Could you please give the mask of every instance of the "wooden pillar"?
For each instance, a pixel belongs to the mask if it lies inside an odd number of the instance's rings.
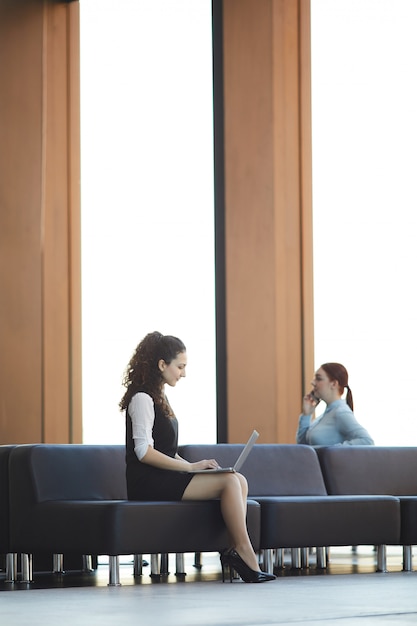
[[[223,46],[225,230],[227,394],[228,412],[228,442],[245,441],[254,426],[261,434],[260,442],[294,443],[302,395],[313,373],[313,308],[312,263],[310,75],[310,0],[223,0]]]
[[[80,295],[79,84],[79,2],[66,3],[49,0],[0,0],[0,190],[1,200],[0,223],[0,443],[53,442],[81,442],[81,324]]]

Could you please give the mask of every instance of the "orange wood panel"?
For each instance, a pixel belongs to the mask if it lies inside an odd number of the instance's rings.
[[[68,185],[68,122],[67,37],[67,5],[61,4],[52,5],[48,4],[45,13],[44,44],[44,103],[43,184],[43,301],[44,305],[43,326],[44,358],[44,439],[51,443],[69,440],[69,262]]]
[[[311,106],[311,11],[310,0],[300,0],[300,92],[301,172],[301,205],[302,283],[303,344],[302,348],[303,358],[303,373],[304,391],[309,390],[315,365],[314,352],[314,294],[313,271],[313,224],[312,217],[313,213],[312,200],[312,129]]]
[[[301,254],[300,159],[299,58],[298,3],[286,0],[276,0],[273,4],[273,53],[274,65],[272,78],[274,90],[274,117],[273,124],[274,146],[274,203],[275,225],[274,241],[275,247],[275,296],[276,300],[275,335],[276,379],[275,384],[275,424],[277,441],[293,442],[295,435],[294,421],[298,417],[302,387],[302,315]]]
[[[80,23],[79,2],[72,2],[68,8],[68,79],[69,83],[68,106],[68,127],[69,179],[68,183],[69,197],[69,239],[70,305],[69,309],[70,321],[70,359],[69,368],[70,430],[70,441],[74,443],[82,443],[82,343],[81,306],[81,241],[80,166]]]
[[[304,369],[311,356],[303,349],[314,340],[304,336],[306,328],[310,333],[311,325],[305,321],[305,313],[312,310],[309,269],[311,246],[309,191],[302,188],[309,183],[308,174],[302,175],[302,168],[311,168],[311,160],[303,142],[309,127],[303,126],[303,116],[309,116],[309,103],[301,61],[309,65],[309,55],[300,53],[301,14],[308,6],[292,0],[225,0],[223,4],[224,18],[225,186],[226,275],[228,402],[228,441],[243,441],[253,426],[260,430],[263,442],[293,442],[304,384]],[[308,28],[306,18],[302,29]]]
[[[78,4],[59,3],[51,1],[23,0],[18,3],[0,0],[0,57],[8,61],[0,64],[2,150],[0,154],[0,183],[2,205],[0,215],[0,286],[2,295],[0,325],[1,354],[0,367],[1,402],[0,443],[51,442],[81,441],[81,387],[76,377],[80,369],[81,347],[79,253],[79,125]]]
[[[43,242],[44,296],[44,427],[45,439],[50,442],[71,441],[81,441],[81,360],[80,265],[79,138],[79,4],[75,3],[48,3],[45,16],[44,59],[44,88],[46,105],[44,120],[45,135],[44,152],[44,238]]]
[[[42,441],[42,325],[40,221],[41,169],[39,150],[42,132],[42,15],[29,0],[17,3],[1,0],[0,5],[0,131],[0,361],[0,444]]]
[[[275,295],[272,287],[274,246],[273,237],[273,145],[271,132],[272,106],[271,75],[272,71],[270,13],[270,2],[245,0],[238,2],[230,0],[223,3],[224,63],[225,193],[226,272],[226,299],[228,434],[228,441],[244,441],[253,426],[259,429],[263,442],[274,436],[271,421],[275,395],[273,384],[275,377],[274,338],[275,333],[273,316]]]

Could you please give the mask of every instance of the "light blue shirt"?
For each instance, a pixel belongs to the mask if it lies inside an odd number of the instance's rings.
[[[298,428],[296,436],[297,443],[315,446],[344,445],[374,445],[374,441],[370,436],[366,429],[361,426],[356,419],[353,412],[344,400],[340,399],[329,404],[323,414],[313,421],[311,415],[300,415]]]

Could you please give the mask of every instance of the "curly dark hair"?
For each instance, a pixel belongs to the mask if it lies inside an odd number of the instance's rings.
[[[162,359],[168,365],[181,353],[186,351],[185,346],[181,340],[176,337],[169,335],[163,335],[159,332],[155,331],[146,335],[138,345],[125,371],[122,384],[126,387],[126,391],[119,404],[120,410],[126,410],[133,396],[139,391],[143,391],[149,394],[152,398],[155,404],[161,407],[165,413],[169,416],[173,415],[172,411],[167,400],[162,392],[162,385],[163,379],[157,363]]]

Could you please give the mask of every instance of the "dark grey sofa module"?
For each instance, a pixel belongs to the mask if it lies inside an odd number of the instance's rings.
[[[417,544],[417,447],[359,446],[334,446],[317,448],[317,452],[327,489],[330,494],[341,495],[351,494],[372,495],[388,495],[395,496],[400,500],[401,520],[401,529],[399,543],[404,546],[408,546],[405,556],[405,569],[411,569],[411,551],[410,546]]]
[[[319,461],[315,450],[309,446],[294,444],[260,444],[255,446],[243,470],[248,480],[250,496],[261,503],[261,547],[266,548],[324,546],[362,544],[381,545],[398,541],[400,517],[398,500],[390,496],[364,496],[353,494],[348,497],[329,495],[323,477]]]
[[[249,488],[249,497],[261,503],[261,548],[268,550],[275,548],[301,548],[361,544],[380,545],[398,543],[400,531],[400,517],[399,500],[391,495],[328,495],[320,464],[315,449],[309,446],[294,444],[255,444],[241,471],[247,477]],[[183,457],[191,461],[201,458],[215,457],[222,465],[233,465],[243,446],[237,445],[220,444],[208,446],[185,446],[180,450]]]
[[[125,446],[97,445],[62,445],[34,444],[15,447],[10,457],[9,473],[10,483],[10,541],[13,552],[29,553],[40,552],[118,555],[129,554],[177,553],[220,550],[228,546],[228,538],[221,514],[219,501],[155,502],[139,502],[126,500],[125,459]],[[248,502],[248,528],[256,550],[260,547],[260,505],[256,502]]]

